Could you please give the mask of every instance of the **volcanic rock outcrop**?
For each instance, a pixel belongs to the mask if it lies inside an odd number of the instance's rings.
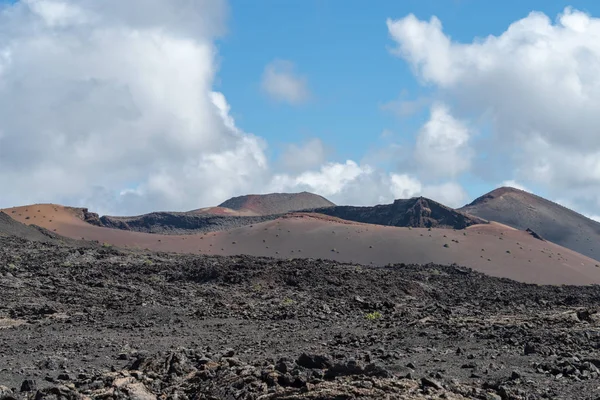
[[[369,207],[339,206],[316,209],[312,211],[336,217],[346,220],[381,225],[407,227],[444,228],[462,229],[472,225],[487,223],[484,219],[457,211],[432,200],[422,197],[395,200],[392,204]]]

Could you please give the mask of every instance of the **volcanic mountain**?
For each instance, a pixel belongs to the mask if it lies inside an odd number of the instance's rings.
[[[405,227],[438,228],[445,228],[462,229],[472,225],[487,223],[484,219],[457,211],[432,200],[422,197],[403,199],[396,200],[391,204],[368,207],[340,206],[316,209],[312,211],[346,220],[379,225]]]
[[[596,260],[600,260],[600,224],[574,211],[543,198],[525,191],[509,187],[501,187],[476,199],[471,203],[458,210],[482,218],[498,222],[522,230],[531,229],[545,239],[580,253]]]
[[[70,209],[81,219],[93,225],[131,231],[166,234],[179,234],[202,233],[225,230],[272,220],[288,213],[298,211],[322,214],[349,221],[388,226],[407,227],[462,229],[472,225],[487,223],[486,220],[460,212],[429,199],[423,197],[395,200],[392,204],[360,207],[348,206],[337,206],[320,196],[305,192],[294,194],[280,193],[276,194],[244,196],[230,199],[219,206],[186,212],[155,212],[138,216],[126,217],[100,216],[85,209]],[[316,208],[303,206],[325,204],[327,206]]]
[[[238,211],[245,211],[255,213],[255,215],[268,215],[279,214],[310,209],[325,208],[335,206],[335,204],[321,196],[307,192],[299,193],[275,193],[260,195],[248,195],[231,198],[218,206]]]
[[[230,256],[245,255],[263,256],[284,259],[326,259],[357,264],[382,266],[392,263],[423,264],[434,263],[447,265],[455,263],[493,276],[509,278],[523,282],[553,284],[600,284],[600,268],[596,267],[597,262],[580,254],[547,241],[538,240],[528,233],[497,223],[473,224],[464,229],[420,228],[376,225],[345,220],[323,214],[304,212],[262,217],[261,221],[217,231],[191,234],[160,234],[111,228],[91,224],[85,221],[86,212],[81,209],[48,204],[5,209],[6,213],[24,224],[36,224],[63,236],[131,249]]]

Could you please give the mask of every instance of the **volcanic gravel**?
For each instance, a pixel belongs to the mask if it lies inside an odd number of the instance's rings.
[[[596,399],[600,397],[600,320],[596,312],[600,303],[600,287],[537,286],[489,277],[457,266],[403,265],[376,268],[309,259],[278,260],[248,257],[216,257],[123,251],[108,247],[80,247],[29,241],[13,237],[0,237],[0,399],[24,398],[77,399],[82,398],[121,399],[426,399],[440,398],[451,399]]]

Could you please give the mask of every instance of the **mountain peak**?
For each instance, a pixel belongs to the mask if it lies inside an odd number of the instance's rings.
[[[510,187],[500,187],[476,199],[459,210],[491,221],[495,221],[522,230],[529,229],[545,239],[563,246],[600,261],[600,224],[568,208],[539,196],[522,190]]]

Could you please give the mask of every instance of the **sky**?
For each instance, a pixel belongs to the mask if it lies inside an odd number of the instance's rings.
[[[339,204],[370,205],[421,195],[456,208],[503,184],[523,188],[597,219],[600,214],[600,117],[600,3],[593,1],[513,1],[443,0],[419,1],[299,0],[250,2],[242,0],[0,0],[0,188],[0,207],[44,202],[87,207],[102,214],[128,215],[160,210],[182,211],[218,204],[232,196],[253,193],[313,191]]]

